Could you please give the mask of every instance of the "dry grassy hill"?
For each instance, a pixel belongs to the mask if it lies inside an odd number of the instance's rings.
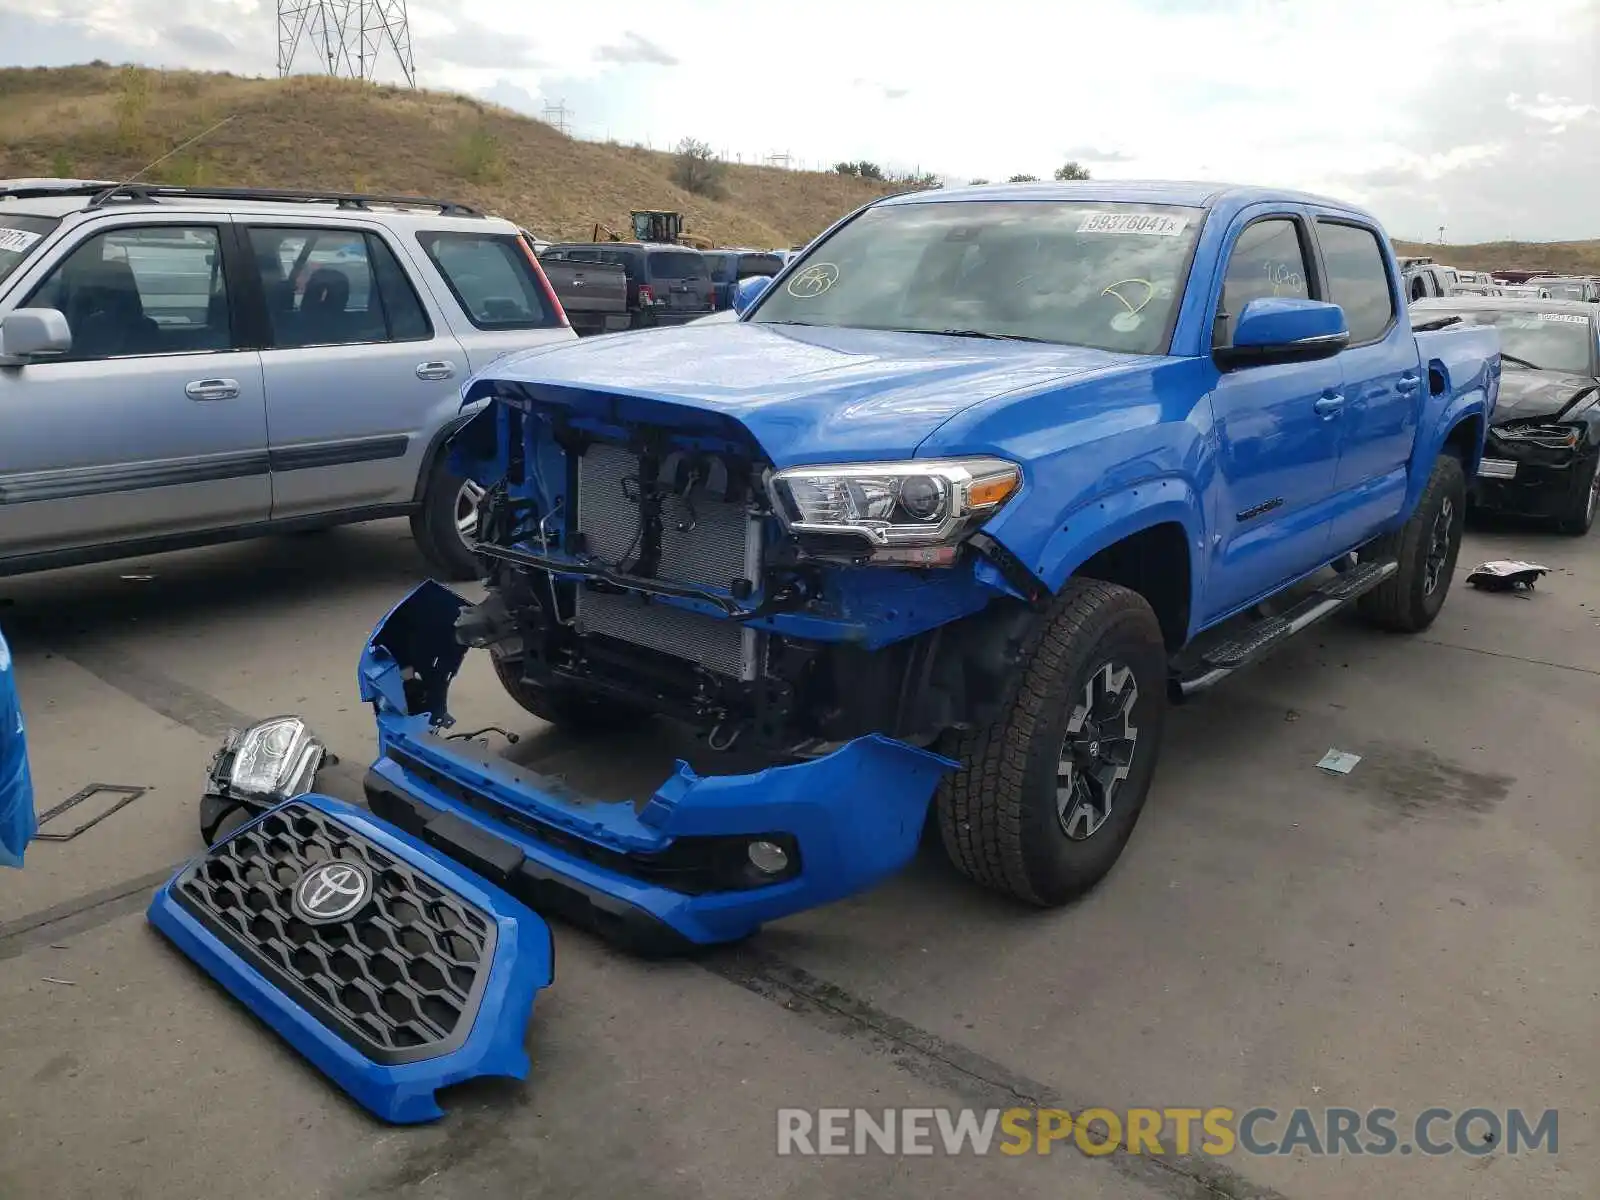
[[[316,77],[270,80],[96,65],[57,69],[0,69],[0,178],[35,176],[122,178],[226,116],[232,120],[194,146],[155,168],[146,178],[170,183],[294,187],[424,194],[455,199],[506,216],[552,238],[588,238],[596,220],[623,231],[632,208],[680,210],[690,231],[733,245],[784,246],[809,238],[838,216],[878,193],[872,183],[834,175],[749,166],[727,166],[722,197],[712,201],[673,184],[671,154],[570,139],[546,124],[471,98]]]
[[[1395,242],[1396,251],[1403,255],[1429,256],[1438,262],[1468,270],[1528,270],[1558,274],[1600,275],[1600,240],[1570,242],[1498,242],[1462,245],[1447,245]]]

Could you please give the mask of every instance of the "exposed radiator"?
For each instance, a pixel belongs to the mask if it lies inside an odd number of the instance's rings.
[[[579,630],[609,636],[692,661],[732,678],[752,680],[757,674],[758,634],[734,622],[657,603],[642,603],[638,596],[595,592],[579,588],[576,615]],[[760,520],[751,516],[745,505],[696,496],[689,502],[674,496],[663,501],[661,553],[655,576],[665,581],[725,589],[737,578],[758,579],[760,569]],[[638,554],[639,516],[634,485],[624,486],[624,479],[638,474],[639,458],[623,448],[595,444],[579,459],[577,517],[587,551],[614,565]]]

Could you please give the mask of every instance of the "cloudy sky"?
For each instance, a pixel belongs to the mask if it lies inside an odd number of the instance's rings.
[[[506,0],[410,0],[416,59],[422,84],[479,94],[539,116],[546,102],[564,101],[574,133],[665,146],[692,135],[747,161],[782,152],[809,163],[862,158],[959,179],[1048,174],[1065,159],[1079,158],[1099,177],[1230,179],[1309,188],[1369,203],[1397,236],[1447,241],[1600,237],[1600,0],[808,0],[654,0],[526,5],[514,23]],[[272,74],[276,57],[275,0],[0,0],[0,65],[56,65],[98,59]]]

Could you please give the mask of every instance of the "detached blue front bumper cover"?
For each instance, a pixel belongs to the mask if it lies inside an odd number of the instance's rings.
[[[364,1107],[389,1122],[412,1123],[440,1117],[436,1090],[478,1076],[526,1077],[530,1068],[523,1041],[536,994],[553,981],[551,930],[537,915],[443,856],[355,807],[325,796],[308,793],[274,808],[226,837],[183,868],[154,895],[146,916],[157,929]]]
[[[468,864],[479,873],[544,911],[560,911],[641,952],[663,952],[740,939],[767,922],[863,891],[900,869],[914,853],[934,788],[953,761],[877,734],[856,739],[823,758],[742,775],[701,777],[683,762],[643,805],[601,801],[575,794],[568,786],[436,732],[450,723],[446,694],[466,652],[455,640],[455,619],[467,600],[431,580],[419,586],[378,624],[360,661],[360,694],[376,711],[381,754],[367,775],[366,792],[373,811]],[[750,843],[764,841],[781,850],[782,869],[763,874],[750,863]]]

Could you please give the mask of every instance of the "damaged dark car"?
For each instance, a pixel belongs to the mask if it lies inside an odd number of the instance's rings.
[[[1579,301],[1462,296],[1417,302],[1409,306],[1415,325],[1437,327],[1442,323],[1493,326],[1500,331],[1504,369],[1498,403],[1471,496],[1473,506],[1493,512],[1550,519],[1561,532],[1578,537],[1588,533],[1600,508],[1600,314],[1595,305]]]

